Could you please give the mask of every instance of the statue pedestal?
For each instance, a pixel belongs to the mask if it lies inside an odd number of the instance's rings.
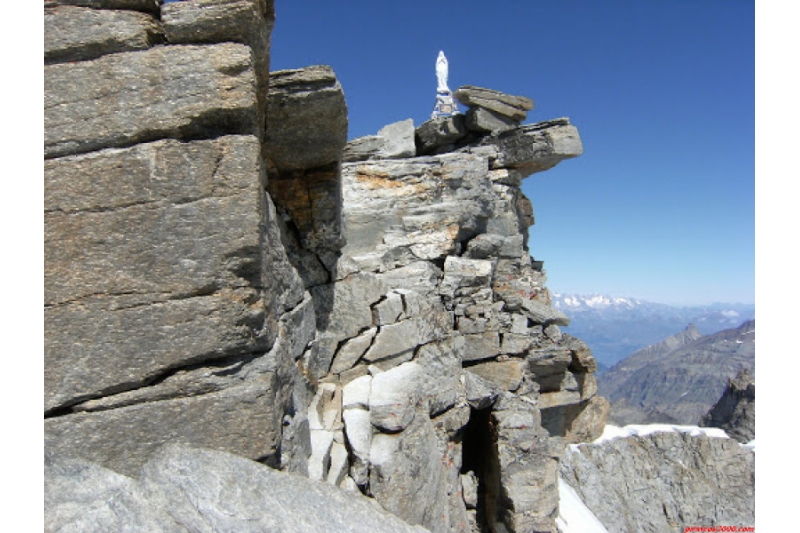
[[[431,118],[434,118],[438,116],[449,116],[459,114],[458,108],[450,91],[441,91],[437,93],[436,102]]]

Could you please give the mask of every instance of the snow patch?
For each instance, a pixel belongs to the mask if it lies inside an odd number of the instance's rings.
[[[755,438],[745,444],[741,444],[741,446],[752,450],[755,452],[756,446],[756,440]]]
[[[608,531],[595,515],[584,503],[574,489],[567,484],[564,480],[559,477],[558,489],[559,491],[559,513],[556,522],[561,533],[608,533]]]
[[[740,315],[737,311],[731,310],[725,310],[720,313],[724,316],[732,318],[739,317]]]
[[[590,444],[595,445],[618,438],[633,437],[631,436],[641,437],[660,432],[672,432],[687,433],[693,436],[705,435],[710,438],[730,438],[723,429],[715,428],[702,428],[698,426],[691,426],[664,424],[632,425],[621,427],[607,424],[602,435]]]

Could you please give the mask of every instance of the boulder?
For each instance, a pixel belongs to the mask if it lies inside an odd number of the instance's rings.
[[[342,152],[347,140],[347,109],[342,88],[331,68],[324,64],[297,69],[270,72],[267,112],[267,131],[265,146],[269,166],[275,168],[278,173],[323,167],[340,161]]]
[[[44,71],[44,149],[46,158],[82,153],[110,147],[123,147],[164,138],[188,139],[233,134],[260,135],[255,87],[255,76],[249,47],[234,43],[200,46],[193,45],[157,47],[142,51],[110,54],[90,61],[46,65]]]
[[[412,118],[402,121],[393,123],[383,127],[378,133],[378,137],[383,138],[383,145],[379,155],[380,158],[401,158],[414,157],[416,154],[416,147],[414,141],[414,126]]]
[[[270,55],[270,39],[275,17],[272,1],[258,0],[193,0],[168,3],[161,6],[160,17],[168,42],[172,44],[188,44],[234,42],[249,46],[252,52],[254,68],[258,85],[259,114],[262,118],[265,109],[269,75]]]
[[[427,529],[409,525],[377,506],[361,495],[345,492],[328,484],[273,470],[261,464],[223,452],[172,445],[160,449],[145,466],[139,479],[132,479],[82,460],[52,454],[45,457],[45,532],[73,530],[90,533],[111,531],[202,532],[232,531],[245,532],[305,533],[309,531],[326,531],[338,533],[354,533],[362,531],[424,533]]]
[[[416,146],[414,142],[414,128],[412,118],[384,126],[377,134],[358,138],[348,142],[345,147],[342,160],[348,162],[376,159],[410,158],[416,156]]]

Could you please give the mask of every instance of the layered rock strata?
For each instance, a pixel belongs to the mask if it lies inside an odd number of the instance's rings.
[[[176,441],[225,450],[278,466],[284,412],[291,409],[293,384],[303,381],[294,363],[315,335],[314,308],[300,276],[292,267],[282,243],[283,224],[265,188],[267,179],[263,148],[272,6],[260,0],[179,2],[154,9],[151,2],[46,2],[45,15],[49,31],[45,72],[45,443],[51,453],[76,453],[122,473],[135,474],[159,445]]]
[[[584,343],[559,331],[570,319],[551,307],[540,262],[532,261],[526,241],[534,210],[519,188],[523,178],[583,153],[576,127],[561,119],[436,142],[435,155],[420,152],[411,120],[388,126],[358,149],[345,147],[347,120],[344,93],[332,70],[325,65],[268,73],[268,37],[274,17],[271,4],[262,0],[204,0],[168,3],[156,14],[145,2],[46,2],[54,32],[45,69],[45,442],[54,456],[74,454],[132,477],[164,443],[178,442],[227,451],[371,497],[405,521],[436,531],[556,531],[558,461],[565,443],[594,438],[602,428],[607,406],[596,394],[595,362]],[[98,21],[100,29],[80,35],[86,20]]]
[[[755,523],[755,450],[741,445],[717,429],[708,430],[687,426],[664,427],[658,430],[656,426],[627,426],[627,435],[569,447],[563,458],[560,470],[561,477],[579,496],[610,533],[626,533],[636,531],[683,532],[688,527],[752,527]]]

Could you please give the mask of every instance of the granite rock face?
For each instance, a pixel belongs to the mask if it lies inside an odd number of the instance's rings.
[[[721,433],[709,435],[695,427],[677,426],[677,430],[653,432],[645,435],[635,435],[570,447],[563,457],[560,472],[562,479],[575,490],[586,505],[611,533],[625,533],[636,531],[683,532],[685,527],[751,526],[755,525],[755,452]],[[650,426],[629,426],[645,429]]]
[[[708,413],[701,418],[699,426],[704,427],[716,427],[725,430],[727,434],[741,443],[746,443],[755,439],[755,383],[754,378],[748,370],[743,370],[734,378],[729,380],[727,388],[720,399]]]
[[[116,531],[183,532],[218,532],[227,531],[248,532],[305,533],[311,531],[326,531],[341,533],[368,531],[392,533],[425,533],[425,529],[407,524],[362,496],[348,493],[327,484],[276,471],[258,463],[227,453],[176,445],[160,448],[145,465],[135,480],[85,461],[50,455],[45,457],[45,532],[80,531],[88,533]]]

